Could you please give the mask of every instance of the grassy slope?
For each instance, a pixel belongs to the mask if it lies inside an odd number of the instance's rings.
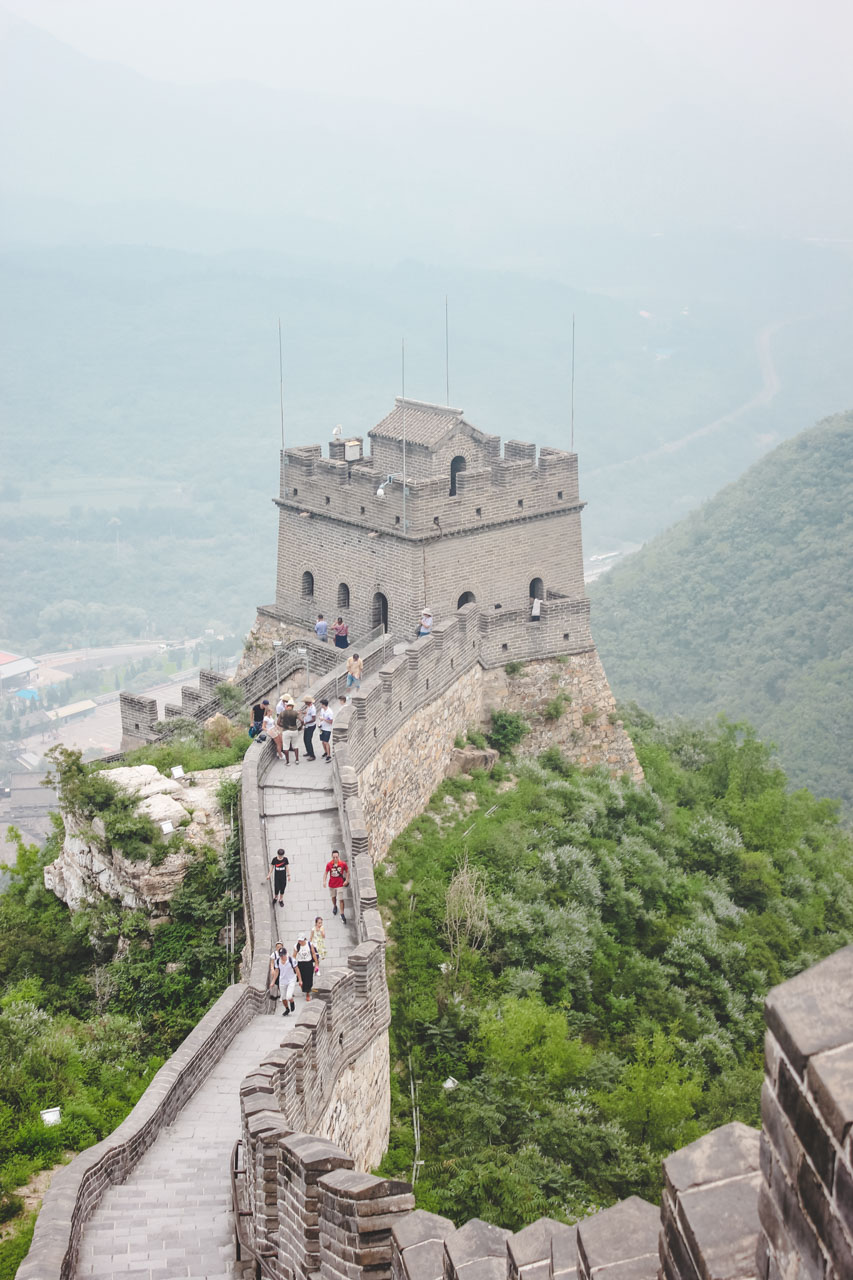
[[[766,739],[774,741],[792,781],[853,804],[853,782],[843,744],[853,739],[853,599],[849,587],[853,538],[853,411],[829,419],[780,446],[690,517],[658,537],[592,589],[594,635],[616,696],[637,701],[655,713],[705,717],[720,711],[735,711],[752,721]]]

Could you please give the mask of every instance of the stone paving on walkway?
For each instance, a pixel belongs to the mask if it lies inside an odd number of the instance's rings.
[[[274,1016],[259,1015],[235,1038],[219,1063],[176,1118],[138,1163],[124,1184],[108,1189],[84,1230],[75,1275],[90,1280],[174,1280],[178,1277],[211,1280],[234,1280],[242,1273],[235,1261],[235,1243],[230,1194],[230,1155],[240,1132],[239,1084],[243,1078],[281,1040],[283,1022],[279,1005]],[[330,894],[322,888],[323,872],[332,848],[341,842],[329,767],[320,762],[293,765],[275,764],[264,782],[265,833],[269,857],[282,845],[291,861],[291,878],[283,908],[276,908],[273,932],[290,950],[300,930],[309,928],[315,916],[322,914],[327,926],[327,964],[341,965],[358,940],[351,916],[346,926],[330,913]],[[297,992],[297,1019],[305,1007],[304,998]]]

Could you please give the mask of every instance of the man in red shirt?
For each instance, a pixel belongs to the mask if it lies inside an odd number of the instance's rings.
[[[337,915],[340,907],[341,921],[347,924],[344,912],[344,902],[343,889],[349,885],[349,873],[348,864],[340,859],[338,850],[333,850],[331,860],[327,863],[324,876],[324,888],[328,886],[331,893],[333,915]]]

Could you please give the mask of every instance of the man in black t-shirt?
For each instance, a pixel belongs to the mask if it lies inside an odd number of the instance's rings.
[[[254,738],[261,733],[264,717],[269,708],[269,701],[265,699],[255,703],[252,708],[252,725],[250,731],[250,736]]]
[[[267,882],[274,873],[273,890],[273,899],[279,906],[284,906],[284,895],[289,879],[289,860],[286,856],[284,848],[279,848],[271,862],[267,877]]]

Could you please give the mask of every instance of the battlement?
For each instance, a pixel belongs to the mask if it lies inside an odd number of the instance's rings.
[[[495,446],[485,461],[474,458],[462,469],[417,477],[407,451],[405,496],[401,458],[387,456],[383,466],[378,459],[361,457],[351,463],[338,456],[323,457],[320,445],[288,449],[282,456],[282,484],[277,506],[291,510],[303,519],[336,520],[403,539],[436,539],[464,531],[580,511],[577,454],[543,447],[536,458],[536,445],[508,440],[500,457],[500,441],[494,437]]]

